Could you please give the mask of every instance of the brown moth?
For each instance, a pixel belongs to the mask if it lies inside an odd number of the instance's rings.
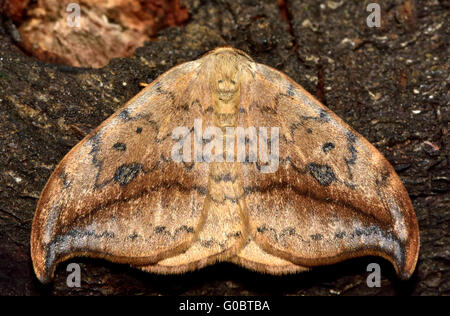
[[[150,84],[73,148],[58,165],[42,192],[32,225],[31,252],[35,273],[41,282],[49,282],[58,263],[75,256],[90,256],[128,264],[146,271],[165,274],[191,271],[219,261],[230,261],[249,269],[272,274],[292,273],[365,255],[381,256],[393,264],[400,278],[409,278],[415,269],[419,247],[418,223],[407,192],[390,164],[369,142],[287,76],[272,68],[255,62],[244,52],[231,48],[218,48],[199,59],[172,68]]]

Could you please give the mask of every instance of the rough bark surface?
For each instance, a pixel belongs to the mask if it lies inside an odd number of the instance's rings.
[[[190,21],[182,28],[174,27],[163,30],[154,42],[148,42],[131,57],[111,60],[108,65],[100,69],[76,68],[45,63],[23,54],[14,41],[14,30],[9,19],[2,17],[0,21],[0,295],[104,295],[108,294],[191,295],[450,295],[450,223],[448,110],[449,102],[449,2],[445,0],[398,1],[392,0],[381,1],[382,28],[369,28],[366,24],[368,1],[324,1],[302,0],[276,1],[272,0],[218,1],[189,0],[181,3],[189,10]],[[185,275],[164,276],[147,274],[126,266],[93,259],[71,260],[81,264],[82,282],[80,289],[66,287],[66,263],[59,264],[52,284],[43,287],[34,276],[29,251],[31,223],[40,192],[59,161],[82,138],[140,90],[140,83],[148,82],[178,63],[197,58],[207,51],[221,45],[230,45],[248,52],[255,60],[285,72],[324,103],[376,146],[394,166],[411,196],[420,225],[421,249],[417,270],[410,281],[398,281],[389,263],[379,258],[362,258],[296,275],[284,276],[261,275],[230,264],[219,264]],[[382,279],[381,288],[369,288],[366,284],[366,267],[371,261],[381,264]]]
[[[80,0],[75,3],[71,0],[40,0],[27,6],[25,13],[26,17],[20,26],[20,47],[26,52],[41,60],[80,67],[92,67],[99,68],[105,66],[111,58],[120,57],[128,57],[138,48],[151,38],[161,29],[167,26],[182,25],[188,18],[188,10],[179,7],[179,0],[110,0],[106,1],[90,0]],[[17,17],[13,10],[9,10],[8,15],[13,19]],[[75,18],[76,13],[74,4],[78,5],[79,11],[79,19]],[[19,2],[24,0],[5,0],[9,2]]]

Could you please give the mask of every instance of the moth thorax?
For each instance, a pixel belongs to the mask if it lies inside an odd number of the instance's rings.
[[[240,98],[240,88],[239,83],[235,77],[234,79],[228,78],[218,79],[217,83],[214,100],[214,111],[216,119],[216,123],[218,127],[234,126],[237,122],[237,115],[239,106]]]

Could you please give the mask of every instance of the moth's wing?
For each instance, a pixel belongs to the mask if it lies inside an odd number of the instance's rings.
[[[173,129],[182,126],[187,127],[191,133],[195,118],[203,118],[205,125],[209,124],[211,111],[202,108],[197,98],[203,97],[204,104],[209,104],[207,95],[196,95],[206,89],[197,78],[199,62],[193,61],[174,68],[160,77],[142,91],[71,150],[56,168],[41,195],[32,225],[31,252],[35,271],[39,279],[44,282],[49,281],[57,263],[74,256],[88,256],[105,258],[115,262],[137,265],[151,264],[185,250],[192,241],[202,220],[202,209],[208,181],[208,163],[177,163],[172,160],[171,151],[175,141],[171,136]]]
[[[379,255],[391,261],[401,277],[407,278],[413,273],[417,260],[419,245],[418,225],[410,199],[401,181],[387,160],[366,140],[302,88],[285,75],[264,65],[253,64],[254,78],[243,87],[240,115],[240,127],[279,127],[279,165],[274,173],[261,173],[262,161],[243,164],[243,177],[247,208],[255,242],[267,253],[304,267],[330,264],[349,258],[365,255]],[[256,262],[242,252],[238,257],[241,264],[250,266]]]
[[[288,274],[307,271],[309,268],[299,265],[293,263],[276,255],[271,254],[270,252],[266,251],[251,238],[246,245],[242,248],[238,254],[230,258],[229,261],[252,270],[264,273],[279,275],[282,274]]]

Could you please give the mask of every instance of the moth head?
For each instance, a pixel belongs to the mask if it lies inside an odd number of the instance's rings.
[[[225,51],[220,51],[215,54],[211,55],[211,66],[215,70],[211,72],[210,81],[211,89],[215,92],[216,101],[224,105],[229,104],[234,104],[238,103],[240,87],[242,83],[241,69],[242,65],[241,57],[237,55],[231,50],[223,50]]]
[[[211,90],[215,92],[217,101],[227,104],[231,103],[235,104],[238,100],[240,93],[240,88],[246,76],[248,65],[252,60],[248,55],[241,51],[230,47],[219,47],[205,55],[202,59],[204,67],[202,70],[207,75]]]
[[[215,49],[207,53],[206,56],[211,55],[215,55],[222,54],[226,53],[234,55],[239,56],[242,58],[243,58],[248,61],[253,62],[253,59],[247,54],[245,52],[238,49],[236,49],[230,46],[225,46],[223,47],[218,47]]]

